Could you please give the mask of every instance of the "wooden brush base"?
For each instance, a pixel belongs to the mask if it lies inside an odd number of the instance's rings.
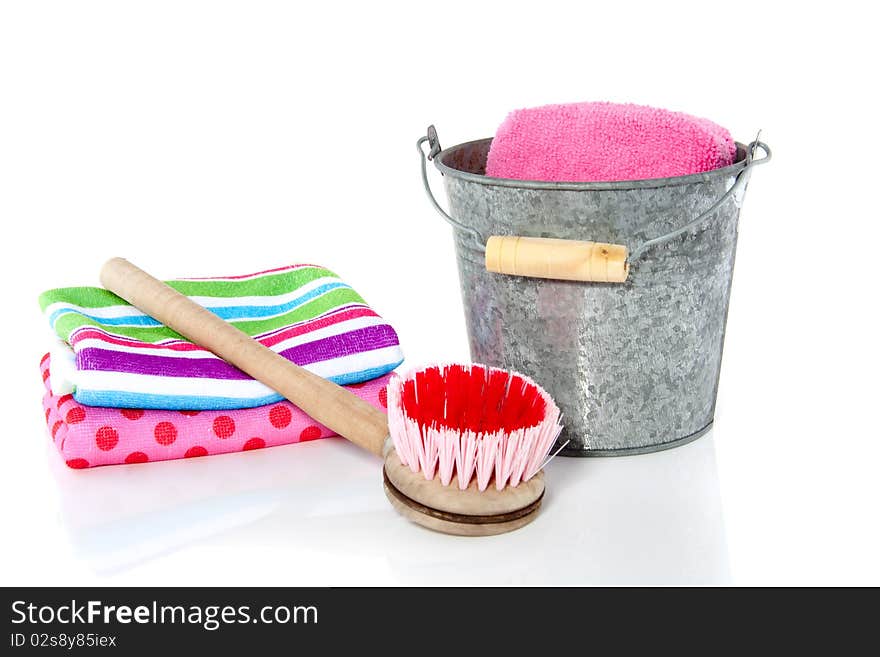
[[[409,520],[427,528],[444,533],[463,536],[485,536],[505,533],[519,528],[534,520],[540,509],[545,489],[542,472],[515,487],[508,486],[499,491],[492,486],[481,492],[477,489],[476,481],[472,480],[467,490],[460,490],[454,480],[447,486],[443,486],[437,478],[426,480],[421,472],[414,473],[401,463],[393,449],[386,458],[383,476],[386,495],[394,508]]]

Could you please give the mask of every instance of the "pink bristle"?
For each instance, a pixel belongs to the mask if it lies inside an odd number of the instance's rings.
[[[392,431],[392,438],[398,455],[403,465],[407,466],[412,462],[412,458],[409,447],[409,442],[406,438],[405,433],[405,418],[403,417],[402,402],[401,398],[403,389],[403,383],[399,377],[393,377],[386,387],[388,415],[389,419],[389,426],[398,426],[398,431],[396,436]]]
[[[459,444],[459,448],[455,465],[458,478],[459,488],[463,490],[467,487],[475,471],[478,441],[477,434],[473,431],[469,430],[460,436]]]
[[[492,434],[490,435],[484,435],[478,442],[477,455],[475,461],[475,470],[477,478],[478,489],[483,492],[488,486],[494,472],[494,468],[496,460],[496,455],[501,438],[500,434]]]
[[[524,475],[526,466],[529,460],[532,446],[536,437],[534,429],[525,429],[517,431],[520,435],[520,440],[512,459],[511,466],[509,485],[515,487],[522,479]]]
[[[495,456],[495,464],[494,468],[495,484],[497,490],[503,489],[506,484],[509,477],[508,461],[509,449],[513,437],[508,431],[506,440],[499,441]]]
[[[441,482],[444,486],[448,485],[451,481],[455,466],[457,453],[459,450],[459,437],[454,433],[444,429],[438,429],[437,434],[438,458],[438,471]]]
[[[535,429],[534,443],[531,447],[523,476],[524,481],[529,479],[539,471],[543,465],[545,459],[557,437],[560,429],[560,415],[559,410],[546,393],[542,391],[542,402],[548,412],[555,416],[554,424],[544,423]]]
[[[437,429],[433,427],[428,427],[421,430],[422,442],[422,448],[420,454],[420,467],[426,479],[433,479],[439,458],[439,433]]]
[[[421,470],[426,479],[432,479],[436,474],[444,486],[456,477],[459,487],[464,489],[474,477],[479,489],[484,491],[494,477],[497,489],[517,485],[538,473],[560,430],[558,409],[547,394],[526,377],[479,365],[423,368],[404,377],[396,377],[389,386],[389,423],[394,443],[402,462],[415,472]]]

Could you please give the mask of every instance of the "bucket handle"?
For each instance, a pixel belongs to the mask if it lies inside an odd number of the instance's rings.
[[[624,282],[628,275],[630,263],[640,257],[648,250],[667,243],[688,232],[703,222],[742,187],[748,179],[751,168],[768,162],[772,157],[771,149],[760,139],[760,132],[747,148],[745,165],[737,175],[733,184],[712,206],[684,225],[662,236],[647,240],[628,253],[627,246],[572,240],[510,236],[490,236],[487,241],[475,228],[463,224],[452,217],[441,207],[432,192],[427,173],[427,163],[442,151],[435,127],[431,125],[416,144],[420,156],[422,181],[431,204],[447,223],[472,237],[474,241],[473,248],[485,254],[487,271],[523,276],[591,282]],[[765,155],[756,159],[756,149],[761,149]],[[430,144],[427,155],[421,145]]]
[[[442,151],[434,124],[427,128],[427,134],[419,139],[417,143],[417,149],[420,155],[421,165],[421,173],[423,184],[431,204],[444,220],[455,228],[474,237],[474,248],[480,252],[486,252],[484,245],[486,241],[475,228],[465,225],[451,217],[440,205],[433,194],[427,174],[427,161],[433,160],[436,155]],[[425,142],[429,143],[430,150],[426,155],[422,147]]]

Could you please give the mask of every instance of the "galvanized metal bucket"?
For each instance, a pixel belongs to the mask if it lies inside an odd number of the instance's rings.
[[[770,149],[757,139],[747,146],[738,143],[736,162],[731,166],[699,174],[671,178],[599,183],[550,183],[485,177],[485,165],[491,139],[477,140],[442,150],[433,127],[418,142],[424,185],[435,208],[454,226],[455,244],[472,360],[526,373],[548,390],[564,413],[563,454],[581,456],[625,455],[657,451],[687,443],[709,430],[713,420],[736,245],[739,210],[752,167],[770,160]],[[505,235],[599,241],[628,246],[628,275],[624,283],[590,283],[506,275],[487,271],[485,248],[488,237]],[[426,157],[442,172],[451,214],[445,212],[431,193],[426,170]]]

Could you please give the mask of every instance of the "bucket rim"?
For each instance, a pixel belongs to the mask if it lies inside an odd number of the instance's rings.
[[[624,190],[643,189],[672,186],[677,186],[711,181],[718,178],[725,178],[736,175],[747,166],[748,147],[740,142],[735,142],[737,148],[736,161],[730,165],[708,171],[672,177],[614,181],[565,182],[537,181],[492,177],[481,174],[476,174],[451,167],[444,163],[445,158],[462,148],[491,142],[493,138],[489,137],[461,143],[442,150],[433,158],[435,167],[444,175],[483,185],[540,190],[567,190],[571,191]]]

